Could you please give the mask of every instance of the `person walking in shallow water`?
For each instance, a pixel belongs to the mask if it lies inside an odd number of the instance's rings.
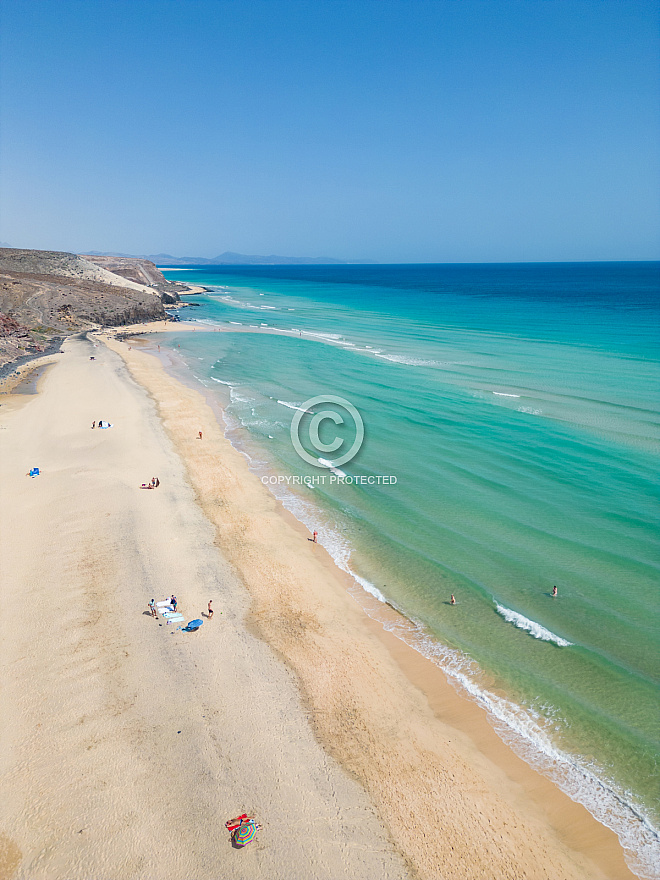
[[[450,604],[455,606],[456,602],[454,594],[451,594]]]
[[[558,596],[558,590],[557,586],[553,586],[552,592],[552,596],[553,598]]]

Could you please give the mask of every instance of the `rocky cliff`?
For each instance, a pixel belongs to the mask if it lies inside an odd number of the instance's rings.
[[[114,274],[136,283],[146,285],[158,291],[163,301],[169,304],[179,302],[179,294],[187,291],[187,285],[172,281],[168,281],[154,263],[148,259],[135,257],[123,257],[104,255],[82,255],[82,259],[109,271]]]
[[[120,325],[167,318],[160,293],[152,287],[117,275],[74,254],[44,251],[0,248],[0,366],[31,354],[35,355],[50,345],[55,338],[101,326]]]

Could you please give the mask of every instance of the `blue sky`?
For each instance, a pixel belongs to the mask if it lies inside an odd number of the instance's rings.
[[[94,0],[2,0],[0,85],[0,241],[21,247],[213,256],[225,250],[399,262],[466,262],[559,260],[658,259],[660,218],[659,6],[642,0],[262,0]]]

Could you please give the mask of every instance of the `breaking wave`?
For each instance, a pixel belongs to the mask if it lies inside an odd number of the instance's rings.
[[[573,644],[548,630],[540,624],[525,617],[521,614],[505,607],[497,603],[497,612],[507,621],[511,623],[515,626],[530,633],[534,638],[553,643],[561,647],[567,647]]]

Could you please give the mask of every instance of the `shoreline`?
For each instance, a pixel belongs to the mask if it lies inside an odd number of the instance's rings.
[[[5,387],[9,387],[14,374],[19,375],[33,369],[32,363],[35,361],[41,361],[61,353],[63,345],[69,337],[65,336],[60,336],[50,341],[43,351],[30,353],[19,357],[0,366],[0,394]]]
[[[561,792],[551,780],[539,773],[514,754],[498,736],[486,719],[485,712],[470,700],[456,692],[440,669],[394,636],[384,631],[381,624],[369,619],[365,612],[363,624],[383,645],[410,682],[427,697],[436,717],[450,705],[455,731],[465,739],[476,738],[477,746],[472,742],[471,749],[476,753],[485,753],[488,761],[494,761],[499,773],[524,791],[524,798],[531,798],[535,803],[537,818],[553,827],[566,844],[598,864],[604,876],[612,878],[631,878],[635,876],[626,865],[621,847],[615,834],[601,824],[583,807]],[[308,531],[268,493],[269,497],[278,509],[277,515],[302,537]],[[301,679],[299,666],[277,644],[277,640],[267,627],[259,626],[262,636],[280,652]],[[326,554],[324,566],[335,581],[340,583],[344,577],[343,590],[347,589],[348,576],[339,571],[330,557]],[[329,732],[321,726],[317,733],[327,746]],[[202,391],[191,389],[199,398],[203,398]],[[251,480],[258,481],[255,475],[247,474]],[[173,331],[182,329],[178,326],[167,328]],[[161,327],[148,328],[161,332]]]
[[[265,643],[251,635],[246,625],[250,597],[217,544],[214,530],[197,504],[182,459],[166,435],[150,394],[133,380],[120,357],[96,340],[70,339],[62,357],[37,380],[38,392],[3,396],[0,412],[0,556],[2,563],[0,638],[0,679],[4,711],[0,716],[0,876],[4,880],[72,880],[141,878],[215,880],[288,880],[308,865],[310,878],[360,880],[365,876],[406,880],[406,863],[361,788],[315,741],[293,677]],[[177,592],[185,618],[202,617],[205,625],[193,635],[150,616],[147,602]],[[223,823],[242,812],[255,814],[264,829],[245,850],[233,848]],[[157,492],[140,492],[140,484],[156,473],[162,481]],[[93,417],[110,420],[112,431],[90,430]],[[168,383],[160,389],[175,405],[180,390]],[[41,475],[31,481],[24,471],[39,464]],[[216,607],[212,622],[205,611],[209,596]]]
[[[26,382],[34,371],[43,369],[44,370],[54,364],[58,363],[59,359],[55,356],[63,354],[62,347],[66,343],[66,339],[61,341],[59,350],[50,354],[40,354],[25,359],[22,363],[12,362],[13,369],[4,375],[0,375],[0,405],[2,405],[4,395],[12,396],[16,393],[15,389],[19,386]]]
[[[377,613],[373,618],[361,598],[357,600],[364,612],[366,625],[383,644],[411,683],[428,698],[432,706],[447,707],[448,700],[438,694],[444,689],[449,694],[449,703],[456,700],[463,709],[454,711],[455,725],[461,733],[478,743],[478,749],[499,765],[540,805],[563,841],[571,848],[584,853],[604,870],[608,878],[627,880],[637,876],[628,866],[616,834],[598,820],[583,806],[564,793],[544,770],[538,770],[497,734],[483,707],[478,705],[470,694],[451,682],[441,668],[403,639],[386,631],[382,623],[383,608],[388,612],[393,608],[373,600]],[[189,321],[183,324],[157,321],[146,324],[95,329],[92,336],[106,335],[117,340],[137,341],[154,333],[208,331],[208,327]],[[55,358],[41,355],[22,365],[17,375],[0,379],[0,395],[10,387],[30,381],[29,374],[59,361]],[[326,561],[334,579],[343,582],[344,589],[355,599],[355,584],[349,574],[339,569],[328,554]],[[309,534],[307,528],[277,500],[278,512],[303,539]],[[206,404],[211,406],[211,398],[194,382],[187,383],[184,376],[174,374],[174,379],[207,400]],[[214,417],[222,426],[220,406],[214,401]],[[217,332],[256,332],[246,329],[217,328]],[[596,828],[583,828],[584,813]],[[399,612],[394,608],[391,615],[398,617]],[[162,359],[159,364],[168,372]],[[74,339],[81,334],[75,334],[68,339]],[[150,356],[156,356],[155,346]],[[252,472],[250,479],[258,479]],[[154,344],[144,339],[147,346]],[[260,328],[259,332],[270,332]]]
[[[509,773],[515,763],[516,780],[547,809],[557,827],[562,828],[567,840],[577,839],[579,848],[587,838],[598,841],[588,845],[588,850],[599,862],[598,849],[607,854],[600,861],[607,871],[615,862],[620,863],[623,877],[656,877],[654,855],[657,851],[657,832],[639,807],[624,798],[605,782],[595,776],[569,753],[554,750],[543,738],[538,742],[536,735],[543,733],[533,728],[524,735],[509,719],[510,709],[516,709],[515,703],[507,705],[506,695],[487,683],[478,685],[476,692],[464,682],[451,657],[444,656],[442,645],[438,642],[439,653],[427,648],[426,637],[434,639],[387,601],[378,601],[328,554],[327,560],[335,578],[339,578],[347,591],[367,615],[369,623],[398,661],[411,681],[428,695],[435,692],[436,686],[426,678],[438,676],[445,687],[451,688],[458,700],[473,707],[472,722],[459,717],[459,726],[470,735],[470,724],[479,729],[485,725],[486,734],[479,735],[482,749]],[[141,344],[139,337],[130,340],[139,349],[158,357],[166,372],[205,398],[227,436],[222,414],[222,404],[201,384],[186,375],[189,369],[182,361],[182,368],[168,366],[167,348],[159,356],[148,332]],[[187,324],[169,327],[170,332],[229,332],[268,333],[272,328],[216,328],[212,331],[206,325]],[[278,499],[279,512],[304,540],[317,526],[308,521],[304,523]],[[597,831],[585,833],[581,824],[586,815],[604,835]],[[242,442],[229,438],[239,452],[243,449]],[[427,668],[427,677],[419,675],[419,668]],[[160,332],[157,326],[148,325],[151,332]],[[637,830],[628,835],[628,823]],[[630,866],[624,853],[628,853],[634,869]],[[257,471],[252,471],[253,479],[259,479]],[[622,841],[632,844],[625,850]],[[176,348],[169,352],[176,359]]]

